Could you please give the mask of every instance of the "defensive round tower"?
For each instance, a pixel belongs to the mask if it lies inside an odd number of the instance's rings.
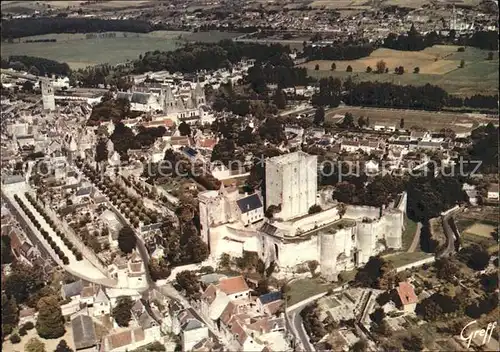
[[[402,244],[402,239],[403,217],[403,213],[395,209],[391,209],[389,212],[388,210],[384,216],[386,224],[386,228],[385,235],[386,243],[389,248],[397,249],[401,248]]]
[[[357,247],[359,251],[358,254],[359,255],[358,262],[360,264],[366,263],[372,254],[373,249],[374,247],[373,243],[374,235],[373,237],[374,229],[374,224],[370,222],[366,222],[359,221],[357,224]]]
[[[320,233],[320,255],[321,275],[328,280],[336,281],[338,276],[337,270],[336,269],[338,252],[336,249],[336,235],[331,233]]]

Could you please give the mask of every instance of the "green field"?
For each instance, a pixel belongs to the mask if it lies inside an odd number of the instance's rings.
[[[410,252],[412,253],[402,252],[404,253],[390,254],[384,257],[384,259],[393,263],[394,267],[396,268],[418,261],[433,256],[432,254],[421,252]]]
[[[405,228],[403,232],[402,239],[402,250],[404,251],[408,250],[412,243],[417,227],[417,223],[405,216]]]
[[[323,60],[311,61],[301,65],[307,68],[309,75],[318,78],[331,76],[345,79],[350,76],[356,81],[370,81],[390,82],[405,85],[422,85],[428,83],[440,86],[450,93],[467,96],[474,94],[496,94],[498,90],[499,73],[498,68],[499,61],[498,53],[494,53],[494,59],[490,61],[486,60],[489,51],[471,47],[467,47],[464,52],[457,52],[458,46],[444,45],[437,45],[418,52],[399,51],[382,48],[376,50],[368,57],[355,60]],[[389,73],[385,74],[366,73],[367,65],[374,69],[378,60],[383,60],[389,69]],[[394,74],[394,67],[402,65],[405,69],[405,73],[401,75]],[[349,64],[353,69],[353,73],[347,73],[346,69]],[[336,63],[336,71],[331,71],[331,62]],[[419,67],[420,73],[414,75],[413,71],[415,67]],[[465,61],[465,67],[459,68],[461,59]],[[315,70],[315,65],[319,65],[319,70]]]
[[[105,63],[116,64],[134,60],[146,52],[155,50],[166,51],[174,50],[188,41],[214,42],[236,36],[236,33],[216,32],[203,32],[199,33],[166,31],[157,31],[144,34],[116,32],[117,38],[86,39],[86,34],[52,34],[21,38],[20,42],[8,43],[2,43],[1,48],[2,57],[13,55],[26,55],[46,58],[68,63],[72,69]],[[48,39],[46,38],[57,39],[55,43],[23,43],[28,39]]]
[[[316,278],[308,278],[304,279],[299,279],[289,284],[290,290],[287,294],[290,297],[286,305],[290,306],[299,302],[306,299],[321,293],[328,291],[329,288],[333,288],[336,286],[332,284],[326,284],[322,283],[320,279]]]

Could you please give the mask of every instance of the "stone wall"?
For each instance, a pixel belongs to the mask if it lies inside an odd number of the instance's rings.
[[[346,207],[346,212],[343,218],[358,219],[367,218],[374,219],[379,218],[380,213],[380,209],[376,207],[364,206],[356,206],[350,205]]]
[[[425,258],[423,259],[406,265],[396,268],[396,272],[401,272],[405,270],[413,268],[423,266],[421,265],[432,263],[436,260],[435,256],[431,256],[427,258]]]

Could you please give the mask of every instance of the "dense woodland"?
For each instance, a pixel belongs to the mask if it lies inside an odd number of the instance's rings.
[[[387,82],[370,81],[358,82],[354,82],[348,79],[342,83],[337,79],[330,78],[328,79],[324,78],[320,80],[319,85],[320,91],[313,96],[312,101],[313,105],[318,106],[324,106],[337,107],[342,100],[346,105],[359,106],[368,106],[413,109],[420,109],[434,111],[441,110],[448,107],[485,108],[497,110],[498,106],[498,95],[492,96],[475,95],[467,98],[463,98],[450,95],[441,87],[429,84],[418,86],[409,85],[403,86]]]
[[[7,69],[11,68],[22,71],[26,71],[34,75],[41,76],[50,75],[54,74],[57,75],[68,76],[71,71],[69,65],[66,63],[61,63],[57,61],[43,58],[23,55],[12,55],[6,59],[2,58],[1,61],[1,68]]]
[[[470,38],[462,37],[457,37],[456,33],[452,30],[449,35],[445,37],[439,35],[435,32],[430,32],[425,35],[420,34],[413,25],[408,33],[399,35],[391,32],[384,41],[382,46],[391,49],[407,51],[418,51],[437,44],[454,44],[465,45],[487,50],[498,50],[498,33],[494,31],[481,31],[475,32]]]
[[[348,45],[341,43],[338,44],[323,46],[313,46],[309,45],[304,47],[304,51],[302,55],[304,57],[311,61],[314,60],[354,60],[368,56],[377,48],[370,44],[362,44],[358,45],[356,44]]]
[[[2,20],[1,36],[2,40],[31,36],[58,33],[81,33],[104,32],[114,32],[112,31],[127,32],[146,33],[152,31],[153,27],[149,22],[137,20],[119,20],[88,18],[41,17],[39,18],[26,18],[7,20]]]
[[[389,33],[382,43],[368,44],[360,44],[347,42],[337,43],[331,45],[321,46],[304,45],[304,51],[302,55],[309,61],[316,60],[353,60],[369,56],[379,45],[385,48],[404,51],[419,51],[437,44],[456,44],[470,46],[488,50],[498,50],[498,33],[493,31],[480,31],[475,33],[470,37],[458,37],[453,30],[448,36],[442,36],[434,31],[424,35],[420,33],[412,26],[409,32],[398,35],[394,33]]]
[[[288,54],[290,51],[290,47],[277,44],[266,45],[253,43],[239,43],[228,40],[224,40],[215,45],[213,44],[201,43],[189,44],[182,48],[172,51],[165,52],[159,51],[148,52],[133,63],[135,73],[142,73],[150,71],[154,71],[167,70],[171,72],[178,72],[189,73],[201,70],[209,70],[223,68],[230,68],[232,64],[239,62],[244,58],[253,59],[259,62],[268,62],[276,65],[281,64],[282,54]]]

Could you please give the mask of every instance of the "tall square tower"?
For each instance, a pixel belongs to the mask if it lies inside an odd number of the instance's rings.
[[[287,220],[308,214],[309,208],[316,203],[317,191],[317,157],[300,151],[279,156],[275,157],[266,160],[265,168],[266,176],[266,208],[271,205],[280,206],[281,210],[279,216],[282,220]]]
[[[41,82],[42,100],[43,106],[43,110],[48,111],[54,111],[55,109],[55,100],[54,91],[52,83],[49,79],[42,79]]]

